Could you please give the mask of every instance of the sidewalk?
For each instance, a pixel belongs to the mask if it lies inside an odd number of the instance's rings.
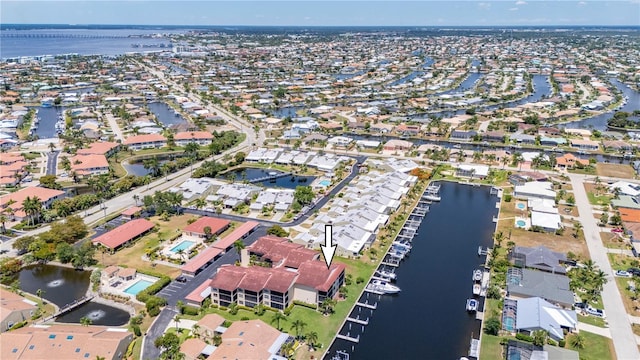
[[[580,322],[578,322],[578,327],[577,325],[578,330],[592,333],[609,338],[610,339],[612,338],[610,330],[608,328],[604,328],[584,323]]]

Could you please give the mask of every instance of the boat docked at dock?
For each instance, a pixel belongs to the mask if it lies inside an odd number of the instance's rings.
[[[472,289],[472,293],[477,296],[481,295],[482,289],[482,288],[481,284],[477,283],[474,283]]]
[[[469,312],[476,312],[478,308],[479,303],[478,302],[476,299],[467,299],[466,304],[466,310]]]
[[[401,292],[400,288],[385,281],[379,280],[373,280],[368,286],[367,284],[367,289],[374,291],[379,292],[386,294],[395,294]]]
[[[428,186],[424,193],[422,197],[423,200],[433,201],[437,201],[436,202],[441,200],[441,198],[439,194],[440,189],[440,185],[431,185],[429,186]]]
[[[383,270],[376,270],[376,274],[380,276],[380,277],[387,278],[393,280],[395,280],[397,277],[396,273],[394,272]]]
[[[477,269],[475,270],[474,270],[472,279],[473,279],[474,282],[480,282],[482,279],[482,270],[478,269]]]

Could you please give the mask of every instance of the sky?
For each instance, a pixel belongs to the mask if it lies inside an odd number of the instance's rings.
[[[110,1],[88,0],[83,1],[23,0],[0,0],[0,24],[120,24],[153,25],[264,25],[287,26],[490,26],[517,25],[521,26],[540,25],[631,25],[640,26],[640,0],[580,1],[566,0],[543,1],[529,0],[491,1],[439,1],[425,0],[403,1],[390,0],[384,1],[352,1],[318,0],[272,1],[262,0],[246,1],[242,0],[230,1],[206,0],[193,1],[171,0],[114,0]]]

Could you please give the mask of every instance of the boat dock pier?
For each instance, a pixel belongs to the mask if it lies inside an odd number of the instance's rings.
[[[43,324],[47,321],[55,318],[76,308],[92,300],[95,296],[91,295],[93,296],[84,296],[78,300],[74,300],[73,302],[62,307],[55,313],[53,315],[49,316],[41,321]]]
[[[336,337],[337,338],[345,340],[356,343],[359,343],[359,335],[356,337],[351,337],[347,335],[337,334]]]
[[[470,346],[468,355],[471,357],[479,358],[480,348],[480,340],[478,339],[474,339],[472,338],[470,342]]]
[[[290,172],[286,172],[284,173],[268,174],[268,175],[250,180],[249,179],[249,183],[256,183],[265,181],[269,180],[273,180],[284,177],[292,175],[292,173]]]
[[[348,321],[362,325],[368,325],[369,321],[368,317],[366,320],[362,320],[358,318],[347,317],[347,321]]]
[[[364,303],[360,302],[356,302],[356,305],[361,307],[366,308],[373,310],[377,309],[377,302],[373,304],[369,304],[368,301]]]

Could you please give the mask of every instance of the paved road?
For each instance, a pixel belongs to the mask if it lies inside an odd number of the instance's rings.
[[[57,150],[52,152],[47,153],[47,160],[46,175],[56,175],[57,173],[57,160],[58,156],[61,152]]]
[[[602,297],[608,320],[609,328],[618,360],[631,360],[640,359],[640,354],[636,340],[631,328],[628,316],[625,309],[621,295],[616,285],[615,279],[607,255],[607,250],[602,243],[599,232],[600,230],[596,223],[596,219],[592,216],[592,208],[589,202],[583,183],[585,175],[569,174],[573,190],[575,200],[579,210],[580,218],[591,258],[608,276],[608,282],[603,286]]]
[[[116,140],[120,140],[124,143],[124,139],[122,131],[115,118],[111,113],[106,113],[105,116],[109,125],[111,128],[114,134]]]

